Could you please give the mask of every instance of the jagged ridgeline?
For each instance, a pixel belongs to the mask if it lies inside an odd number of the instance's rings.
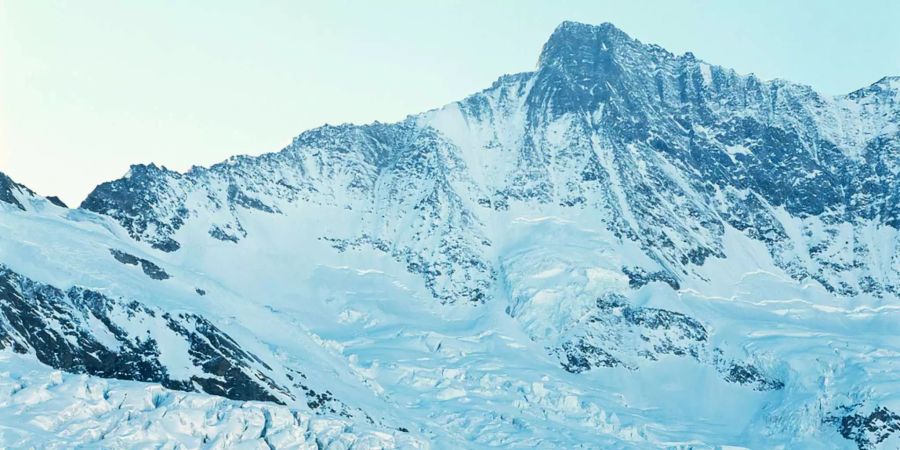
[[[900,347],[900,77],[887,77],[850,94],[832,97],[784,80],[766,81],[638,41],[613,26],[564,22],[544,45],[534,71],[502,76],[491,87],[455,103],[390,124],[325,126],[302,133],[280,152],[240,157],[181,173],[154,165],[134,165],[123,178],[101,184],[74,210],[0,175],[0,345],[56,368],[100,377],[160,383],[166,388],[269,403],[273,411],[334,416],[347,422],[346,438],[359,448],[396,446],[586,448],[894,448],[900,444],[900,389],[896,382]],[[260,439],[278,448],[262,431],[227,442]],[[351,447],[337,438],[319,446]]]
[[[878,240],[865,232],[873,227],[900,227],[900,158],[897,127],[899,78],[887,77],[866,88],[833,99],[806,87],[779,80],[767,82],[701,61],[689,53],[678,57],[659,47],[641,43],[609,24],[594,26],[567,22],[560,26],[545,45],[536,71],[502,77],[490,88],[457,103],[392,124],[326,126],[302,134],[285,150],[256,157],[237,157],[220,164],[182,174],[154,166],[134,166],[127,177],[98,186],[81,207],[116,218],[134,237],[164,251],[178,250],[177,231],[189,220],[204,221],[212,238],[234,242],[247,236],[236,211],[247,208],[277,215],[292,202],[316,202],[363,209],[385,223],[377,236],[353,236],[367,246],[385,243],[385,250],[431,279],[449,278],[435,294],[444,301],[481,300],[492,275],[484,219],[514,202],[557,205],[602,211],[604,224],[620,236],[637,241],[677,279],[711,256],[722,256],[724,227],[730,226],[765,244],[780,267],[799,280],[813,278],[840,295],[897,293],[897,271],[869,258]],[[410,247],[399,237],[411,228],[434,234],[439,230],[444,238]],[[852,228],[852,239],[842,239],[846,225]],[[383,215],[383,208],[389,208],[400,217]],[[833,261],[838,253],[850,260]]]

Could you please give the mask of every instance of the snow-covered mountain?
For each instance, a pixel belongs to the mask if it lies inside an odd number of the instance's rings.
[[[564,22],[548,39],[533,72],[502,76],[491,87],[464,100],[390,124],[325,126],[302,134],[280,152],[242,157],[180,173],[152,165],[134,165],[124,178],[99,185],[76,210],[0,176],[0,344],[1,349],[0,440],[10,446],[182,444],[187,447],[470,448],[501,447],[576,448],[896,448],[900,441],[900,78],[888,77],[846,96],[826,97],[810,88],[780,80],[767,82],[638,41],[612,26]],[[172,413],[183,426],[174,432],[136,433]]]

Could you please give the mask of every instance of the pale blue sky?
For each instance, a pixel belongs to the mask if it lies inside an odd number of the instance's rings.
[[[271,2],[193,1],[74,1],[0,0],[0,170],[45,195],[56,194],[76,206],[96,183],[121,176],[131,163],[152,161],[181,171],[193,164],[209,165],[237,153],[257,154],[277,150],[302,131],[326,123],[389,121],[451,102],[486,87],[500,74],[532,70],[543,42],[559,22],[569,19],[588,23],[611,22],[640,41],[658,44],[676,53],[691,51],[701,59],[765,78],[783,78],[808,84],[827,94],[841,94],[869,84],[886,75],[900,75],[900,2],[896,1],[579,1],[383,1]]]

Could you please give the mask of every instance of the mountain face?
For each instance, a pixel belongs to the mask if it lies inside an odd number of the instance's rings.
[[[160,434],[158,443],[192,442],[213,447],[255,443],[276,448],[313,442],[321,448],[474,448],[497,447],[582,448],[894,448],[900,444],[900,345],[900,78],[889,77],[845,96],[829,97],[788,81],[765,81],[639,42],[612,26],[564,22],[545,44],[535,71],[500,77],[490,88],[455,103],[390,124],[324,126],[304,133],[279,152],[233,159],[181,173],[152,165],[134,165],[124,178],[99,185],[74,211],[0,175],[0,331],[1,365],[26,385],[39,376],[14,368],[21,357],[85,377],[54,384],[40,399],[105,377],[112,393],[142,390],[136,381],[162,384],[173,414],[228,417],[224,425],[190,427],[181,434]],[[31,432],[0,435],[9,445],[61,445],[52,434],[81,425],[45,420],[67,406],[59,402],[27,403],[13,387],[3,391],[5,405],[0,414],[33,416]],[[120,415],[105,413],[96,425],[110,431],[101,437],[79,431],[79,442],[90,445],[130,442]],[[154,420],[158,406],[131,413],[135,422]],[[258,410],[235,416],[240,400]],[[234,425],[259,431],[247,434],[227,432]]]

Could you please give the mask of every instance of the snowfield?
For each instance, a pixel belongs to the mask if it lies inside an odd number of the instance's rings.
[[[303,133],[281,152],[232,158],[220,164],[179,174],[157,166],[134,166],[124,178],[100,185],[77,210],[61,207],[2,176],[0,192],[0,446],[15,448],[487,448],[760,448],[887,449],[900,447],[900,205],[899,84],[890,77],[845,97],[825,98],[806,86],[763,81],[634,40],[608,24],[593,26],[566,22],[549,38],[534,72],[502,76],[492,87],[456,103],[391,124],[327,126]]]

